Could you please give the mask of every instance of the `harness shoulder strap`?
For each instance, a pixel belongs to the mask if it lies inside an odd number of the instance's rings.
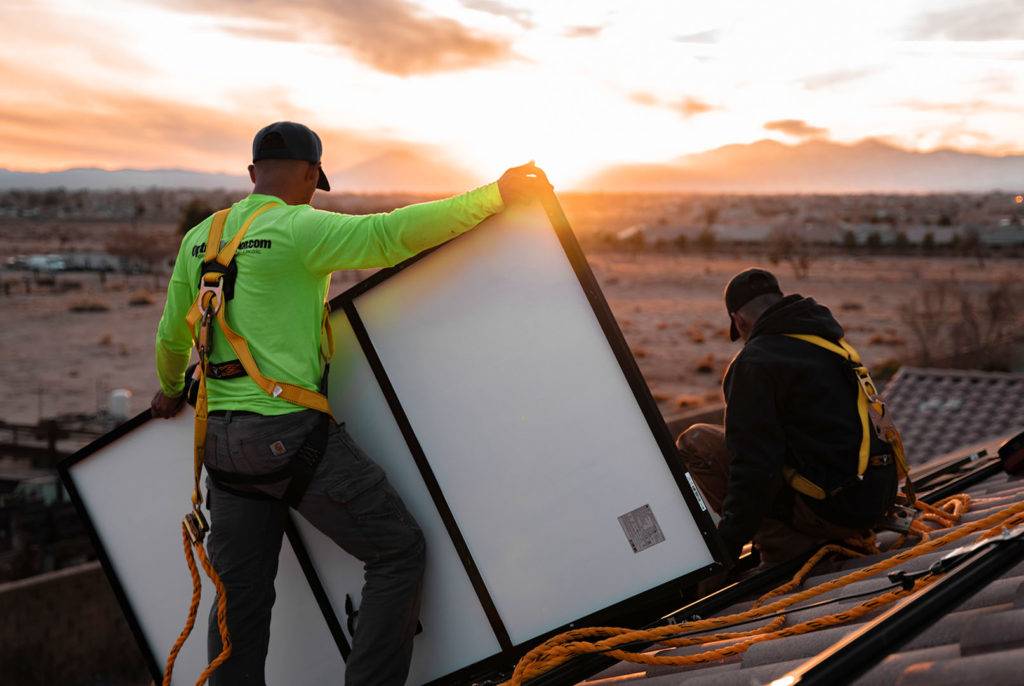
[[[859,451],[857,475],[862,476],[866,470],[870,456],[870,435],[871,427],[868,409],[868,400],[866,392],[860,382],[857,402],[858,412],[862,427],[862,438]],[[801,340],[839,355],[854,365],[859,366],[861,359],[856,350],[843,339],[839,339],[838,344],[819,336],[802,334],[784,334],[789,337]]]
[[[245,371],[264,392],[273,397],[278,397],[295,404],[331,415],[329,402],[323,394],[295,385],[273,380],[261,373],[246,340],[228,324],[223,296],[218,286],[224,273],[219,269],[203,273],[199,292],[186,317],[186,321],[192,331],[212,303],[217,323]],[[268,202],[261,206],[250,215],[232,238],[223,248],[218,248],[230,208],[215,213],[207,241],[204,264],[215,263],[223,268],[230,264],[242,240],[256,218],[265,212],[277,206],[277,202]],[[327,343],[329,360],[333,341],[325,307],[322,337],[322,343]]]
[[[229,207],[216,212],[213,216],[213,221],[207,239],[204,257],[204,262],[209,262],[215,259],[220,247],[220,243],[227,217],[231,211]]]
[[[905,483],[905,493],[910,501],[914,501],[915,497],[904,448],[900,434],[887,410],[867,369],[862,363],[859,353],[842,337],[836,344],[820,336],[801,334],[785,334],[789,337],[804,341],[830,351],[848,360],[851,364],[857,379],[859,388],[858,399],[858,413],[862,424],[863,436],[860,448],[858,468],[858,476],[862,476],[866,469],[870,454],[870,431],[873,426],[877,435],[891,445],[898,471]]]

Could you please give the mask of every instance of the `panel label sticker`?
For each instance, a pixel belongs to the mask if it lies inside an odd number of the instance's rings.
[[[665,541],[665,537],[648,503],[636,509],[619,516],[618,520],[634,553],[638,553],[659,543]]]
[[[704,501],[702,493],[696,485],[689,472],[686,472],[686,478],[695,496],[702,511],[708,511]]]

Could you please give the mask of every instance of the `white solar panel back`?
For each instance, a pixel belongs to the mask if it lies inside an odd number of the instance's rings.
[[[192,590],[191,579],[183,558],[180,521],[190,505],[191,485],[190,468],[193,413],[185,410],[173,420],[145,422],[69,466],[64,476],[81,499],[106,559],[104,563],[116,592],[123,598],[129,620],[141,634],[143,651],[151,667],[162,673],[167,653],[182,628]],[[284,541],[276,583],[277,599],[272,620],[272,639],[267,664],[267,678],[269,683],[295,683],[293,675],[301,673],[308,684],[337,682],[345,665],[288,539]],[[184,646],[176,662],[173,685],[191,685],[206,665],[206,620],[215,591],[203,574],[203,597],[192,639]]]
[[[671,440],[553,196],[547,202],[505,212],[433,252],[375,276],[336,299],[333,320],[337,344],[330,377],[330,400],[336,417],[386,473],[423,529],[429,547],[423,606],[409,683],[463,681],[481,669],[508,664],[538,639],[571,623],[615,621],[614,605],[707,575],[714,567],[712,523],[674,454]],[[190,589],[180,550],[179,518],[189,503],[191,418],[156,422],[137,418],[138,427],[104,439],[69,460],[63,472],[95,528],[112,578],[156,670],[180,627]],[[344,669],[338,650],[350,640],[346,597],[358,608],[362,567],[295,514],[294,551],[286,540],[278,578],[267,680],[294,684],[337,682]],[[205,638],[194,640],[178,662],[176,684],[198,673],[205,659]]]

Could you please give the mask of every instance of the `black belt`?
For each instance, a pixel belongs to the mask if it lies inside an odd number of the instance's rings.
[[[256,412],[241,410],[213,410],[208,412],[208,416],[222,416],[226,417],[241,416],[266,416]]]

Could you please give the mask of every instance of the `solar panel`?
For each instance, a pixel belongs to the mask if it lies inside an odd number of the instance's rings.
[[[690,485],[665,426],[554,196],[541,203],[502,212],[471,232],[355,286],[332,302],[336,345],[328,391],[335,416],[382,467],[423,529],[429,548],[420,631],[416,639],[409,683],[460,681],[485,668],[508,664],[543,637],[572,625],[614,622],[632,600],[649,598],[714,573],[717,547],[712,522],[698,493]],[[144,418],[69,459],[62,469],[92,521],[108,559],[106,566],[148,652],[162,656],[178,631],[189,592],[176,528],[189,491],[191,425],[188,421],[148,422]],[[290,669],[295,660],[340,675],[339,654],[351,639],[350,611],[358,608],[363,568],[294,512],[294,526],[280,572],[267,673]],[[175,674],[193,676],[201,667],[201,652],[195,645]],[[165,478],[155,480],[131,460],[142,451]],[[290,673],[289,683],[323,683],[323,671]],[[146,517],[118,518],[145,500]],[[299,616],[291,604],[315,613],[318,598],[320,617]],[[165,599],[157,605],[147,598],[159,587]],[[162,563],[145,567],[148,554]]]

